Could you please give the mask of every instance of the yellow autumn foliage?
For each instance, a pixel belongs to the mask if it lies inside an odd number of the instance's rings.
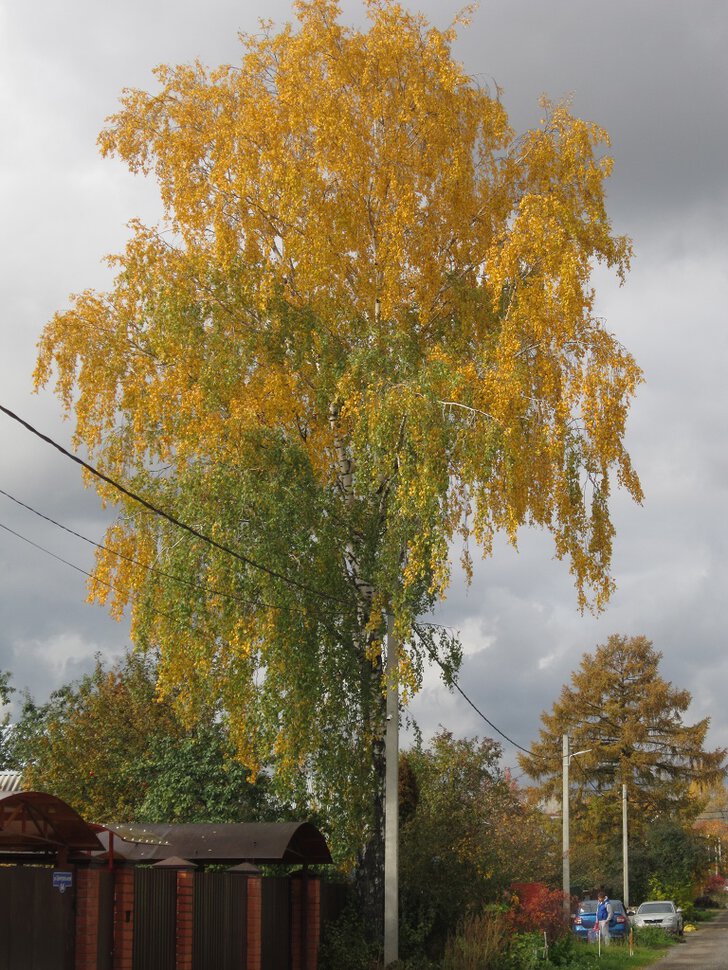
[[[580,606],[602,607],[612,590],[609,497],[613,479],[639,501],[641,490],[623,443],[628,405],[642,375],[633,359],[595,315],[590,274],[599,261],[623,277],[630,259],[630,241],[612,234],[602,188],[611,168],[605,131],[572,115],[566,105],[543,102],[544,124],[516,138],[499,97],[480,86],[451,55],[456,26],[442,32],[390,0],[365,0],[369,29],[348,28],[334,0],[299,0],[295,25],[242,37],[241,61],[211,70],[200,64],[157,68],[155,91],[128,90],[100,138],[100,151],[157,180],[166,223],[153,229],[134,221],[126,251],[110,260],[116,277],[110,293],[81,293],[47,325],[40,342],[36,386],[52,382],[96,463],[216,539],[255,556],[275,573],[243,568],[124,500],[89,591],[118,613],[131,602],[134,637],[162,648],[162,689],[176,690],[193,715],[196,694],[214,691],[235,718],[239,748],[251,765],[273,752],[287,769],[315,775],[318,751],[347,760],[331,739],[339,731],[352,752],[375,745],[381,733],[381,646],[384,613],[394,611],[404,649],[401,670],[406,690],[416,691],[427,656],[412,633],[412,620],[444,594],[450,579],[450,544],[473,540],[489,555],[498,530],[514,542],[522,525],[537,525],[552,532],[557,556],[569,560]],[[371,771],[370,756],[342,771],[352,789]],[[183,592],[168,576],[185,576],[198,592]],[[111,487],[96,485],[106,501],[120,502]]]

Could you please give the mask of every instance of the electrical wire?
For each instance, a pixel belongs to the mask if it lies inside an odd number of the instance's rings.
[[[516,748],[521,751],[532,757],[538,757],[532,752],[508,736],[491,721],[484,714],[467,695],[453,677],[452,684],[470,706],[482,719],[487,724],[499,735]],[[439,661],[435,658],[440,666]]]
[[[198,539],[232,556],[246,565],[262,572],[291,586],[318,598],[348,606],[350,605],[333,594],[324,592],[292,578],[255,560],[208,536],[145,499],[137,493],[123,485],[68,450],[48,436],[41,432],[10,409],[0,403],[0,410],[31,433],[92,474],[142,506]]]
[[[147,565],[140,563],[132,558],[102,545],[60,523],[0,488],[0,493],[25,509],[74,536],[96,547],[100,548],[169,579],[195,588],[236,599],[234,595],[210,587],[200,586]],[[96,578],[93,574],[58,555],[6,525],[0,522],[0,528],[22,540],[34,548],[50,556],[61,563],[117,592],[124,592],[112,584]],[[532,756],[536,755],[509,737],[484,715],[453,678],[452,685],[484,721],[503,738],[520,750]],[[160,615],[176,621],[171,615],[154,609]],[[431,654],[431,658],[444,670],[443,666],[437,657]]]
[[[431,651],[426,641],[418,631],[417,626],[431,626],[447,630],[452,629],[435,623],[425,622],[414,625],[413,629],[419,636],[432,661],[434,661],[448,677],[451,685],[463,698],[485,723],[501,737],[516,748],[531,757],[541,760],[537,755],[511,738],[495,725],[475,704],[460,686],[454,675],[449,674],[444,665],[433,651]]]
[[[91,539],[63,524],[0,488],[0,494],[6,497],[16,504],[71,535],[97,548],[113,555],[127,562],[145,569],[154,574],[196,590],[230,599],[242,605],[253,607],[262,607],[275,610],[285,610],[289,608],[274,605],[258,600],[254,602],[250,600],[244,600],[232,593],[206,584],[197,583],[164,571],[158,567],[145,563],[96,541]],[[304,612],[302,609],[295,612]]]
[[[90,573],[78,566],[70,562],[63,558],[6,525],[0,522],[0,528],[25,542],[29,545],[46,554],[65,565],[86,576],[91,577]]]
[[[145,563],[89,538],[74,530],[0,488],[0,493],[18,505],[53,525],[93,546],[157,575],[192,589],[229,599],[239,605],[246,606],[252,609],[263,608],[289,614],[294,613],[308,617],[314,616],[320,624],[331,632],[331,625],[327,617],[321,615],[310,609],[305,609],[292,604],[283,605],[270,603],[264,600],[246,600],[234,593],[205,584],[197,583],[165,571],[155,566]],[[90,578],[129,598],[129,592],[99,579],[94,575],[57,556],[49,550],[32,542],[20,533],[14,533],[20,538],[63,563],[81,572]],[[171,615],[152,607],[153,613],[171,619]],[[7,531],[13,531],[4,526]]]
[[[59,562],[80,573],[100,583],[113,591],[118,592],[123,594],[123,591],[109,582],[93,577],[91,573],[84,569],[56,554],[1,522],[0,523],[0,528],[18,538],[34,548],[48,555]],[[154,609],[157,614],[171,620],[179,625],[179,621],[175,617],[170,614]]]
[[[85,542],[168,579],[190,587],[237,600],[234,594],[207,586],[203,586],[165,572],[157,568],[143,563],[94,541],[72,529],[17,498],[0,487],[0,493],[15,503],[48,522]],[[533,753],[500,730],[475,704],[457,682],[455,678],[451,678],[452,685],[480,717],[498,734],[512,745],[530,756],[535,757]],[[0,522],[1,528],[62,563],[90,578],[94,578],[91,573],[66,560]],[[437,656],[428,650],[430,656],[444,672],[445,668]],[[117,592],[124,592],[111,584],[104,581],[95,580]],[[439,624],[428,623],[424,625],[448,629]],[[161,613],[159,614],[171,618],[169,614]]]

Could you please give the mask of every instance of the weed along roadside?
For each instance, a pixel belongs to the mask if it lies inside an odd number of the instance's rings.
[[[724,970],[728,965],[728,910],[722,910],[711,922],[701,923],[699,929],[694,933],[687,934],[681,944],[673,946],[664,957],[652,964],[653,970],[679,970],[690,967],[702,970]]]
[[[728,962],[728,910],[720,912],[711,922],[701,923],[698,929],[679,940],[664,938],[656,933],[643,938],[642,945],[636,945],[631,956],[628,944],[614,944],[599,954],[593,945],[580,944],[573,967],[593,967],[602,970],[622,970],[628,968],[650,968],[654,970],[681,970],[686,967],[695,970],[726,970]]]
[[[627,944],[618,943],[598,954],[596,948],[590,944],[580,944],[581,957],[571,965],[575,968],[607,970],[625,970],[629,967],[636,968],[656,966],[656,962],[662,958],[668,950],[669,944],[659,947],[635,947],[631,956]]]

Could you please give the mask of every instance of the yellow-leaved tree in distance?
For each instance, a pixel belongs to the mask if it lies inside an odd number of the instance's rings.
[[[173,693],[192,718],[197,698],[213,696],[231,721],[240,756],[249,766],[271,766],[277,782],[316,809],[340,859],[356,857],[374,899],[381,879],[384,702],[382,656],[384,616],[391,611],[403,644],[400,675],[407,691],[416,691],[424,664],[434,655],[451,670],[458,662],[458,645],[416,622],[447,590],[451,542],[461,539],[469,572],[468,537],[488,555],[498,530],[515,543],[521,525],[538,525],[553,534],[557,556],[570,563],[580,605],[602,606],[611,592],[610,480],[640,500],[640,486],[622,442],[629,403],[641,375],[633,359],[594,315],[590,273],[598,261],[624,275],[630,256],[629,240],[612,234],[602,188],[611,168],[605,131],[572,116],[565,105],[544,104],[543,124],[516,139],[499,98],[480,87],[451,56],[456,27],[441,32],[389,0],[365,0],[368,30],[348,28],[334,0],[295,2],[296,25],[243,37],[241,64],[209,70],[200,65],[158,68],[155,92],[129,90],[100,138],[101,150],[156,178],[168,221],[155,229],[135,222],[110,293],[83,292],[48,324],[41,338],[36,386],[53,381],[67,412],[76,412],[76,439],[106,473],[247,559],[247,563],[189,535],[96,481],[101,496],[119,506],[89,592],[119,614],[130,603],[133,639],[162,650],[160,691]]]

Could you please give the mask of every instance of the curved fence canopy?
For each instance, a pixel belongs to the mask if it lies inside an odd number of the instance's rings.
[[[38,857],[53,857],[62,849],[71,853],[99,851],[103,848],[94,830],[72,807],[53,795],[41,792],[27,791],[0,792],[0,859],[7,861],[9,856],[16,860],[36,861]]]
[[[0,862],[32,862],[50,860],[62,853],[80,863],[109,861],[134,865],[155,863],[177,857],[187,861],[194,867],[215,863],[233,866],[239,863],[302,865],[331,864],[332,860],[325,838],[310,822],[203,824],[100,825],[88,823],[69,805],[53,795],[35,791],[0,792]]]
[[[116,860],[145,865],[173,857],[181,857],[197,865],[211,863],[231,865],[242,862],[298,865],[311,864],[330,864],[332,860],[325,838],[313,824],[306,822],[289,822],[285,823],[175,824],[141,825],[110,824],[99,831],[99,837],[107,850],[110,845]]]

